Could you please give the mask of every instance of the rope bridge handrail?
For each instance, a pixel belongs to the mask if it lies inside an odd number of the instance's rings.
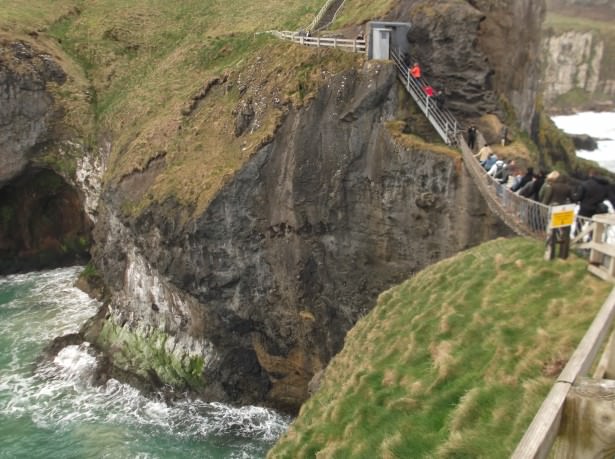
[[[337,48],[348,51],[365,53],[366,47],[366,41],[363,39],[350,39],[306,36],[294,31],[270,31],[273,35],[281,39],[307,46],[322,47],[330,47]]]
[[[523,197],[512,191],[506,186],[487,174],[487,172],[473,154],[462,135],[459,135],[458,140],[465,166],[479,188],[490,209],[518,234],[533,237],[544,240],[546,236],[550,207],[539,202]]]

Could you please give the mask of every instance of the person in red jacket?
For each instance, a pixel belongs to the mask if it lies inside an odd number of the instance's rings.
[[[415,62],[411,68],[409,69],[409,73],[411,77],[417,81],[422,77],[422,72],[421,68],[418,63],[419,62]]]

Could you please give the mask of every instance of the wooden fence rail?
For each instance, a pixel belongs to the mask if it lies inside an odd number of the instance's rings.
[[[365,52],[366,48],[366,43],[364,39],[349,39],[320,37],[314,37],[302,35],[297,32],[287,31],[273,31],[270,33],[281,39],[307,46],[322,47],[331,47],[354,52]]]
[[[578,378],[587,374],[612,324],[615,314],[615,290],[614,288],[603,305],[577,348],[558,378],[511,457],[515,459],[541,459],[547,457],[552,447],[559,430],[565,401],[573,385]]]

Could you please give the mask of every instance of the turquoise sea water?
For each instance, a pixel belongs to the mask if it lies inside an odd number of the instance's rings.
[[[98,304],[72,285],[81,268],[76,267],[0,278],[0,458],[262,458],[278,437],[285,431],[290,420],[271,410],[258,407],[236,407],[185,399],[169,404],[159,399],[144,396],[130,386],[111,380],[103,386],[92,386],[91,379],[98,360],[87,343],[63,348],[53,361],[39,363],[40,351],[55,337],[77,331],[82,323],[96,312]]]

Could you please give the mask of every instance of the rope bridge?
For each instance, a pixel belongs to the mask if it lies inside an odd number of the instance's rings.
[[[405,88],[445,143],[449,145],[456,145],[460,148],[466,168],[481,192],[491,210],[517,234],[541,239],[545,239],[549,213],[549,207],[538,202],[519,196],[489,175],[474,156],[462,135],[460,131],[458,122],[450,112],[434,103],[433,98],[427,95],[423,88],[429,83],[422,77],[422,85],[408,74],[408,67],[398,53],[391,52],[392,59],[396,67],[398,76]]]

